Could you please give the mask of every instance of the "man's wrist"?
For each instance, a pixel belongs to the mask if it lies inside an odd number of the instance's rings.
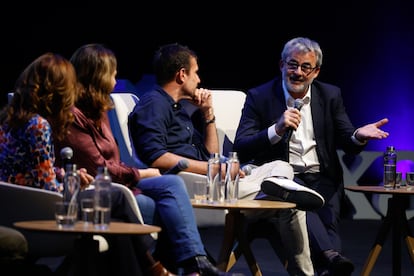
[[[205,121],[206,126],[207,125],[213,123],[215,123],[215,120],[216,118],[214,114],[213,117],[210,119]]]
[[[215,118],[214,111],[212,107],[208,108],[204,113],[205,123],[208,124],[214,123],[215,122]]]
[[[214,115],[214,111],[212,107],[211,107],[202,114],[204,114],[204,118],[207,120],[209,120],[213,119]]]
[[[367,144],[367,140],[362,140],[358,139],[357,135],[359,130],[358,128],[357,131],[356,129],[351,137],[351,140],[356,144],[361,146]]]

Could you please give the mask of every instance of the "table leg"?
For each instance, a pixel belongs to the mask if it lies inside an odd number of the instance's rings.
[[[410,236],[407,235],[405,239],[408,249],[411,259],[411,260],[414,264],[414,239],[411,234]]]
[[[402,198],[398,201],[395,196],[389,200],[389,205],[393,204],[391,210],[392,208],[393,213],[391,214],[394,219],[393,225],[392,238],[392,253],[393,271],[393,275],[401,275],[401,243],[402,235],[405,231],[402,229],[404,226],[405,212],[404,214],[405,207],[404,209],[403,205],[406,201]]]
[[[238,245],[241,249],[241,251],[245,258],[250,270],[252,273],[252,275],[259,276],[263,275],[262,274],[254,256],[251,250],[249,240],[248,242],[245,230],[245,226],[246,224],[244,215],[243,215],[239,213],[239,218],[236,230],[236,236],[238,241]]]
[[[229,271],[236,261],[239,256],[243,254],[248,264],[249,268],[253,275],[257,276],[261,276],[262,274],[253,254],[246,236],[245,229],[245,220],[244,215],[240,213],[240,210],[229,210],[229,213],[226,215],[223,245],[221,249],[220,256],[218,262],[218,266],[221,270],[225,271]],[[231,256],[235,257],[236,259],[229,260]],[[236,252],[233,252],[233,247],[234,247]]]
[[[381,225],[375,241],[373,246],[363,267],[361,275],[364,276],[369,276],[382,249],[384,243],[391,228],[393,222],[392,219],[391,207],[390,200],[392,199],[389,199],[387,211],[387,213]]]
[[[405,211],[408,197],[395,195],[393,197],[388,199],[387,213],[380,228],[375,242],[362,271],[362,275],[370,275],[374,265],[379,255],[387,236],[392,228],[392,261],[393,265],[392,269],[395,276],[401,275],[401,244],[402,238],[404,238],[413,263],[414,263],[414,239],[409,228],[408,222]]]
[[[414,238],[409,226],[405,211],[406,209],[407,208],[403,207],[401,216],[402,214],[402,227],[401,225],[402,233],[403,233],[402,236],[404,239],[406,243],[409,254],[411,258],[412,263],[414,263]]]
[[[232,252],[232,249],[236,241],[235,231],[236,219],[236,215],[233,211],[229,210],[225,217],[225,222],[223,240],[222,245],[217,263],[217,267],[221,270],[223,271],[227,271],[228,269],[227,268],[229,261],[230,256]]]
[[[99,242],[93,239],[93,235],[82,235],[79,239],[75,241],[74,263],[72,268],[73,274],[70,275],[91,276],[97,276],[100,274],[98,270]]]

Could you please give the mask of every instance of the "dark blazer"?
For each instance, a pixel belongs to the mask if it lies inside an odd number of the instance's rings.
[[[277,122],[280,117],[286,109],[286,102],[283,91],[281,78],[277,77],[269,82],[249,90],[246,99],[242,112],[241,119],[237,131],[233,150],[238,152],[241,162],[244,163],[250,162],[259,165],[277,159],[283,159],[285,154],[286,142],[282,140],[278,143],[272,146],[269,141],[267,134],[268,127]],[[346,112],[339,87],[315,80],[312,85],[311,90],[311,108],[315,138],[317,146],[316,150],[320,163],[321,174],[324,174],[338,184],[343,184],[343,174],[336,150],[342,149],[349,154],[356,154],[363,150],[363,146],[358,146],[352,142],[351,137],[355,129]]]

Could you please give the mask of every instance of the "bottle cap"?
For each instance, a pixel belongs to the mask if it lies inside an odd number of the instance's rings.
[[[387,146],[387,151],[395,151],[395,150],[394,146]]]
[[[77,172],[75,171],[77,171],[77,167],[76,164],[66,164],[65,170],[67,171],[65,172],[71,171]]]
[[[218,153],[211,153],[210,156],[210,158],[219,158],[220,156],[220,154]]]

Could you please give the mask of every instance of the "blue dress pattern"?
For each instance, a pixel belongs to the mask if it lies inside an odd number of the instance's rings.
[[[6,126],[0,126],[0,180],[20,185],[29,186],[54,191],[59,191],[60,184],[56,179],[56,175],[54,166],[55,156],[52,135],[52,130],[48,121],[39,115],[35,115],[20,129],[13,131],[5,131]]]

